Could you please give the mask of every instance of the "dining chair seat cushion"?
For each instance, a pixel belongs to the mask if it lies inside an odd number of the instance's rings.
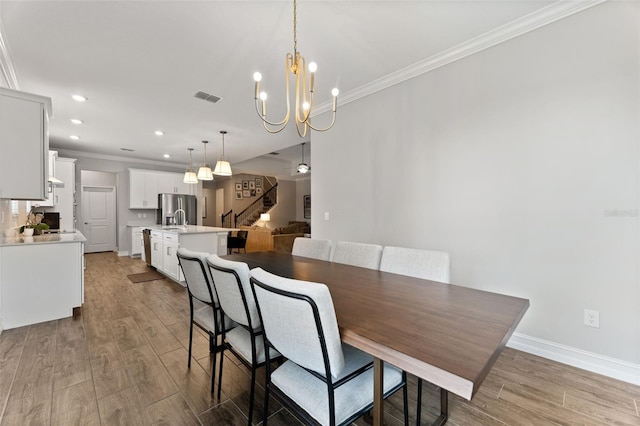
[[[271,378],[272,383],[321,424],[329,425],[329,404],[326,384],[321,380],[291,361],[287,361],[272,373]],[[335,423],[340,424],[372,403],[373,385],[373,368],[357,376],[335,389],[334,395],[335,407]],[[384,364],[384,394],[400,385],[403,380],[402,371],[388,364]],[[345,361],[348,366],[352,362],[346,359],[352,351],[345,350]]]
[[[194,320],[208,330],[212,332],[219,329],[214,328],[214,315],[211,306],[207,305],[198,309],[194,311]],[[235,322],[225,315],[225,329],[227,330],[232,329],[238,325]]]
[[[265,361],[264,341],[262,335],[256,336],[255,339],[257,360],[252,363],[252,357],[251,336],[248,330],[243,327],[239,326],[226,332],[225,338],[235,351],[245,358],[249,363],[260,364]],[[270,352],[270,360],[281,356],[278,352],[272,349]]]
[[[208,305],[194,311],[194,320],[209,331],[213,332],[217,329],[215,326],[214,313],[212,307]]]

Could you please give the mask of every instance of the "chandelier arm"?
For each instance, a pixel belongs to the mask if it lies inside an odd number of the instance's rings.
[[[308,130],[308,126],[307,122],[302,122],[296,121],[296,129],[299,135],[299,136],[304,138],[306,135]],[[302,127],[302,131],[301,129]]]
[[[279,122],[272,122],[266,119],[266,114],[262,114],[266,109],[266,100],[261,100],[255,96],[255,106],[258,116],[262,119],[265,130],[271,133],[277,133],[283,130],[283,129],[287,124],[290,118],[290,96],[289,81],[290,70],[292,62],[292,54],[288,53],[285,60],[285,64],[286,72],[285,76],[286,84],[286,104],[287,108],[285,117]],[[279,130],[272,131],[266,126],[271,126],[275,127],[282,126]],[[262,112],[259,106],[259,102],[263,103]]]
[[[320,132],[326,131],[332,128],[335,122],[336,116],[336,111],[332,111],[332,119],[330,124],[325,128],[317,128],[312,125],[310,119],[309,119],[305,122],[312,130]]]

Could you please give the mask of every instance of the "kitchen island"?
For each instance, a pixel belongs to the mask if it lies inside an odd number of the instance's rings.
[[[184,278],[176,254],[178,248],[182,247],[192,251],[205,252],[212,254],[227,255],[227,237],[229,232],[235,230],[231,228],[224,228],[192,225],[186,226],[162,226],[158,225],[145,227],[151,230],[151,265],[165,275],[184,286]]]
[[[84,300],[84,243],[87,239],[79,232],[48,234],[26,237],[20,235],[12,237],[0,237],[0,329],[8,329],[72,316],[74,308],[81,307]]]

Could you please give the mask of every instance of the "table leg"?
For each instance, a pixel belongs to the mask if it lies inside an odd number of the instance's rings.
[[[383,421],[384,405],[383,392],[384,387],[383,384],[384,361],[374,357],[374,362],[373,366],[374,374],[374,386],[373,393],[374,391],[373,424],[375,426],[383,426]]]

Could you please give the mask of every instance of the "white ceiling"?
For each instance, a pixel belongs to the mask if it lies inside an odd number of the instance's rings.
[[[284,116],[284,62],[286,53],[293,50],[292,1],[20,1],[0,0],[0,18],[8,51],[4,52],[4,62],[13,64],[20,90],[52,97],[54,118],[50,121],[50,144],[54,148],[187,165],[189,147],[194,148],[194,163],[203,160],[202,140],[209,140],[208,159],[212,164],[221,152],[220,130],[227,130],[225,152],[236,172],[266,172],[270,166],[275,176],[291,176],[291,167],[300,162],[301,141],[291,123],[283,133],[272,135],[264,131],[254,109],[252,74],[259,69],[263,75],[262,87],[269,93],[269,112]],[[501,28],[551,5],[553,1],[470,0],[384,1],[327,1],[299,0],[297,24],[298,48],[308,61],[317,61],[316,96],[320,108],[329,104],[331,87],[338,86],[343,104],[373,82]],[[215,105],[193,96],[201,90],[223,98]],[[282,155],[259,161],[254,158],[283,149]],[[70,98],[76,92],[89,98],[83,105]],[[71,117],[85,120],[79,127],[70,123]],[[158,128],[166,133],[161,138],[153,134]],[[305,159],[309,164],[309,145],[305,145]],[[77,142],[69,138],[73,133],[82,137]],[[172,155],[168,161],[161,158],[164,153]],[[127,153],[120,148],[135,149]]]

